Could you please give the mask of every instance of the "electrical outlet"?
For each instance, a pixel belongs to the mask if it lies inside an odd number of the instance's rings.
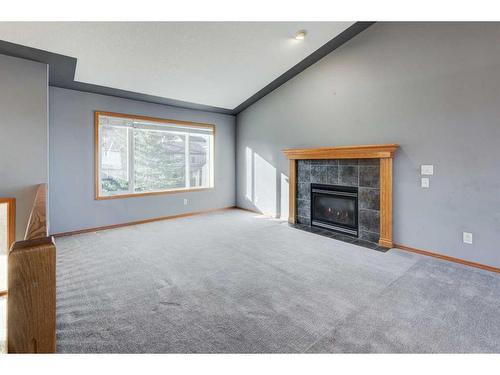
[[[433,165],[421,165],[421,175],[433,175]]]
[[[430,179],[426,177],[422,178],[421,179],[421,187],[424,188],[429,188],[430,186]]]
[[[184,205],[187,205],[188,203],[188,199],[184,199]]]
[[[469,232],[463,232],[463,243],[468,244],[472,244],[473,242],[473,234]]]

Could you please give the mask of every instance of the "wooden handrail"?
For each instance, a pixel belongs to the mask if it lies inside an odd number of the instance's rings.
[[[40,184],[37,189],[35,199],[33,204],[25,234],[25,240],[30,240],[40,238],[44,238],[48,236],[48,231],[46,214],[47,200],[47,184]]]
[[[56,349],[56,323],[55,319],[56,293],[56,248],[52,237],[48,237],[46,214],[47,198],[47,184],[42,184],[38,186],[35,199],[28,223],[24,241],[15,242],[11,247],[8,258],[8,296],[7,349],[9,353],[54,353]]]

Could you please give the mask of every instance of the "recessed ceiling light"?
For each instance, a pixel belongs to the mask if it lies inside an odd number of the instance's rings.
[[[304,40],[307,33],[306,30],[299,30],[295,35],[295,39],[298,40]]]

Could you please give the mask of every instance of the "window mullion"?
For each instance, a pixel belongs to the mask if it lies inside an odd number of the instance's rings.
[[[134,155],[135,149],[134,128],[129,128],[128,131],[129,156],[128,164],[129,180],[129,192],[134,194],[135,190],[135,178],[134,173],[135,175],[134,166]]]
[[[186,178],[185,185],[186,188],[190,188],[190,169],[189,150],[190,137],[189,133],[186,133],[185,140],[185,174]]]
[[[213,135],[209,137],[209,146],[208,155],[210,164],[209,165],[209,176],[208,183],[209,187],[214,187],[215,173],[215,139],[214,135]]]

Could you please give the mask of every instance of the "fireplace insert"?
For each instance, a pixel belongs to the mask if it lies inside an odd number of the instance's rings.
[[[358,188],[354,187],[333,185],[317,184],[311,184],[311,225],[327,229],[348,235],[358,237]]]

